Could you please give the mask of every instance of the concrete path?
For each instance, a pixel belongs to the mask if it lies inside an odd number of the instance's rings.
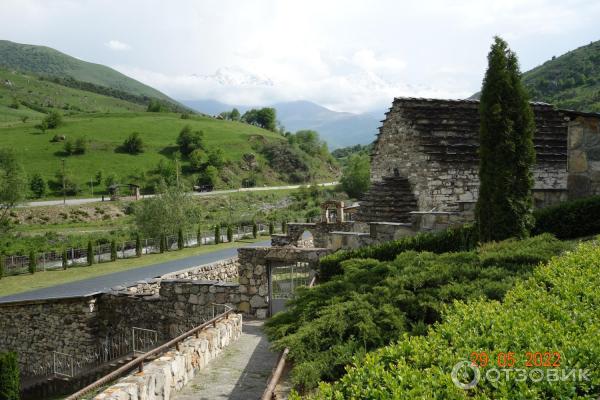
[[[243,188],[227,190],[222,190],[207,192],[191,192],[192,195],[199,196],[213,196],[231,193],[244,192],[266,191],[273,190],[284,190],[297,189],[306,185],[286,185],[284,186],[278,186]],[[101,202],[103,197],[98,197],[96,198],[89,198],[67,199],[66,201],[60,200],[37,201],[25,203],[18,207],[33,207],[50,206],[73,205],[79,205],[88,203]],[[338,182],[319,183],[318,186],[324,187],[337,185]],[[142,198],[149,198],[155,195],[143,195]],[[105,196],[105,201],[109,201],[110,196]]]
[[[258,400],[265,389],[270,375],[278,359],[278,354],[270,351],[268,341],[262,330],[264,321],[256,320],[250,320],[243,323],[243,333],[238,340],[225,349],[223,353],[209,363],[208,367],[198,372],[196,376],[178,393],[172,398],[175,400]]]
[[[44,299],[51,298],[59,298],[81,296],[104,291],[117,286],[126,286],[141,280],[148,280],[172,272],[187,268],[210,263],[237,256],[237,248],[231,248],[165,262],[82,280],[2,297],[0,297],[0,303],[16,301]],[[247,245],[251,247],[269,246],[271,241],[262,241]],[[101,268],[103,265],[97,265],[93,268]]]

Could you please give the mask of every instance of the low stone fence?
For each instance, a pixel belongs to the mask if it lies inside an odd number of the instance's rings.
[[[206,367],[208,363],[216,357],[232,342],[240,337],[242,330],[242,316],[238,314],[230,314],[228,318],[220,321],[213,327],[203,330],[198,337],[192,336],[181,343],[179,351],[172,349],[159,358],[145,365],[142,373],[133,373],[119,380],[113,385],[94,397],[94,400],[169,400],[191,380],[198,371]]]

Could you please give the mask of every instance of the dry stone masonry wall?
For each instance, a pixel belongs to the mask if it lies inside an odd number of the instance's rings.
[[[221,320],[214,328],[208,328],[202,331],[198,337],[193,336],[185,340],[181,345],[179,351],[172,349],[159,358],[145,365],[143,373],[131,373],[93,398],[96,400],[168,400],[188,382],[193,378],[196,372],[206,367],[208,363],[216,357],[232,342],[240,337],[242,330],[242,316],[238,314],[230,314],[229,318]]]

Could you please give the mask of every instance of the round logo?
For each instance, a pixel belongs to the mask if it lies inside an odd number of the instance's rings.
[[[455,385],[460,388],[466,390],[471,389],[477,385],[480,379],[480,372],[478,367],[472,365],[470,361],[459,361],[453,368],[451,374],[452,380]]]

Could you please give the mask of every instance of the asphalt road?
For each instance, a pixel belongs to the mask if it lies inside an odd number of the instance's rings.
[[[231,193],[244,192],[266,191],[273,190],[284,190],[297,189],[306,185],[288,185],[286,186],[256,187],[214,191],[208,192],[192,192],[193,195],[198,196],[213,196]],[[79,205],[89,203],[101,202],[103,198],[99,197],[91,198],[67,199],[63,204],[63,200],[38,201],[25,203],[18,207],[30,207],[53,206],[59,206],[64,204],[69,205]],[[317,185],[323,187],[336,185],[339,182],[331,182],[327,183],[322,183]],[[152,197],[155,195],[143,195],[142,198],[147,198]],[[105,201],[109,201],[110,196],[105,196]]]
[[[237,256],[237,248],[232,248],[170,261],[101,276],[21,293],[0,297],[0,303],[17,301],[80,296],[105,291],[117,286],[126,286],[141,280],[146,280],[161,276],[167,273],[191,267],[209,263]],[[271,241],[262,241],[248,245],[252,247],[269,246]]]

